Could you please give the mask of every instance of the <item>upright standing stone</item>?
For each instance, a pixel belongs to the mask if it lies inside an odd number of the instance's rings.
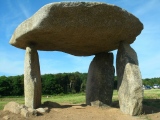
[[[118,85],[118,95],[121,112],[132,115],[137,115],[141,113],[142,107],[143,94],[142,83],[141,74],[138,65],[137,55],[135,51],[131,48],[129,44],[121,42],[118,49],[116,65],[117,69]]]
[[[25,105],[28,107],[32,108],[36,108],[40,106],[41,104],[41,79],[40,74],[39,59],[37,51],[34,47],[35,46],[31,45],[27,47],[26,48],[25,62],[24,73],[24,84],[25,100]]]
[[[95,102],[99,101],[102,105],[104,104],[111,105],[112,101],[113,90],[114,80],[114,72],[115,72],[113,64],[113,54],[111,53],[100,53],[96,55],[91,63],[89,68],[87,80],[86,93],[86,104],[91,105],[91,102]]]

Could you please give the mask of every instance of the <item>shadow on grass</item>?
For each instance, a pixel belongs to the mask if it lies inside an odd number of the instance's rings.
[[[111,107],[117,108],[121,108],[119,106],[119,101],[113,101]]]
[[[160,112],[160,99],[144,99],[143,102],[143,107],[142,114],[151,114]],[[48,113],[52,108],[60,108],[64,109],[65,108],[76,107],[76,109],[83,109],[88,105],[84,104],[76,105],[77,104],[62,105],[55,102],[47,101],[43,103],[42,106],[43,107],[48,107],[49,109]],[[120,108],[119,105],[119,101],[113,101],[111,107],[116,108]]]
[[[143,102],[143,112],[146,114],[150,114],[160,112],[160,99],[144,99]]]
[[[142,114],[151,114],[160,112],[160,99],[144,99],[143,102],[143,107]],[[116,108],[120,108],[119,105],[119,101],[115,101],[113,102],[112,103],[112,107]]]
[[[50,110],[48,111],[49,113],[52,108],[63,108],[61,109],[67,108],[74,107],[75,105],[76,109],[83,109],[88,105],[84,104],[76,105],[77,104],[73,105],[75,104],[63,105],[59,104],[55,102],[49,101],[47,101],[43,103],[42,106],[43,107],[48,107],[49,109]],[[79,107],[76,107],[77,106]]]

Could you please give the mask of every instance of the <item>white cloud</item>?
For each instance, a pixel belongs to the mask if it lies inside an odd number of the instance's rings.
[[[20,59],[17,58],[17,55],[15,55],[15,58],[11,58],[14,56],[10,55],[13,53],[8,53],[8,54],[4,52],[0,52],[1,59],[0,60],[0,75],[18,75],[23,74],[24,68],[24,60]]]
[[[159,73],[160,73],[160,69],[159,62],[160,58],[159,54],[155,54],[157,55],[152,55],[152,57],[147,57],[145,60],[141,61],[140,66],[140,67],[142,70],[141,69],[142,75],[142,77],[145,76],[145,78],[158,77],[160,76]]]
[[[30,15],[28,11],[23,4],[12,2],[14,1],[7,0],[6,2],[7,6],[5,7],[5,11],[3,7],[2,10],[5,13],[1,15],[0,24],[1,22],[0,27],[1,27],[0,31],[1,37],[2,39],[2,36],[4,41],[5,39],[9,41],[10,38],[13,33],[13,32],[20,23],[26,19]],[[19,6],[18,8],[16,5],[20,5]],[[19,7],[20,7],[21,10],[19,10]]]
[[[48,52],[50,53],[44,52],[40,52],[39,54],[40,58],[39,61],[40,59],[40,64],[41,72],[42,74],[49,73],[56,73],[69,72],[73,72],[77,71],[82,72],[87,72],[91,61],[93,57],[94,56],[86,57],[79,57],[71,55],[66,53],[60,52]]]
[[[140,4],[139,8],[134,11],[134,14],[139,16],[142,15],[147,14],[149,11],[158,10],[159,8],[160,1],[158,0],[144,0],[146,1],[142,1],[144,2]]]
[[[64,70],[60,69],[60,67],[63,66],[62,63],[63,65],[63,61],[59,61],[54,59],[49,59],[41,58],[43,59],[39,59],[40,63],[41,74],[52,73],[58,73]]]
[[[19,3],[19,6],[22,12],[25,17],[25,18],[29,18],[31,14],[30,15],[29,8],[27,8],[23,5],[25,4]]]
[[[18,60],[14,61],[10,61],[7,59],[2,59],[4,60],[0,60],[0,64],[1,62],[0,67],[0,75],[19,75],[23,74],[24,69],[23,65],[24,66],[23,64],[25,63],[22,61],[16,61]]]

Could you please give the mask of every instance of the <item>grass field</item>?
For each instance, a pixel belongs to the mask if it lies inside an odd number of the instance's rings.
[[[160,89],[153,89],[149,90],[145,90],[144,93],[144,97],[143,104],[148,106],[152,106],[158,108],[160,108]]]
[[[47,95],[43,96],[42,97],[42,103],[46,101],[50,101],[60,103],[64,103],[75,104],[79,103],[84,104],[85,102],[85,93],[80,93],[76,94],[69,94],[53,95],[48,95],[48,98]],[[150,106],[152,106],[160,108],[160,89],[153,89],[149,90],[144,90],[144,99],[143,104]],[[24,104],[24,97],[22,96],[13,96],[15,97],[10,96],[8,97],[0,97],[0,110],[2,110],[5,104],[11,101],[13,101],[17,102],[21,104]],[[117,91],[115,90],[114,89],[113,97],[113,101],[117,101],[118,99]]]

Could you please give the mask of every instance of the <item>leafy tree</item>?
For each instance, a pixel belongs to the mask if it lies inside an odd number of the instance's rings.
[[[3,96],[11,95],[11,91],[12,91],[10,82],[11,82],[9,78],[5,76],[1,76],[0,79],[0,95]]]
[[[12,89],[11,94],[13,96],[17,96],[18,95],[19,96],[24,94],[24,79],[23,75],[19,76],[12,76],[8,78],[11,80],[10,86],[11,84]]]
[[[149,78],[151,79],[147,78],[145,79],[143,79],[143,85],[148,85],[153,86],[155,84],[159,84],[160,86],[160,78]]]
[[[58,94],[65,93],[63,94],[71,93],[84,92],[86,88],[87,77],[87,73],[84,73],[74,72],[72,73],[67,73],[49,74],[41,75],[42,85],[42,94],[52,95],[53,94]],[[19,75],[21,76],[10,76],[8,77],[4,76],[0,76],[0,96],[12,96],[23,95],[24,93],[24,79],[23,75]],[[145,78],[147,79],[143,79],[143,84],[152,86],[155,84],[160,84],[160,78]],[[115,76],[114,81],[114,89],[117,89],[117,76]]]

